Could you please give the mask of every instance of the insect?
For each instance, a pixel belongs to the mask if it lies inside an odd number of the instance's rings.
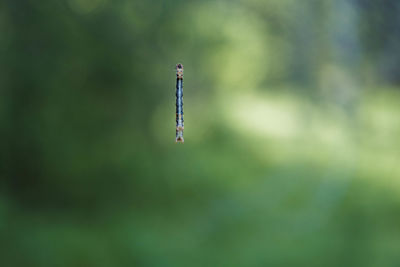
[[[177,78],[176,83],[176,143],[180,142],[182,143],[184,142],[183,133],[184,128],[183,109],[183,65],[179,63],[179,64],[176,65],[176,74]]]

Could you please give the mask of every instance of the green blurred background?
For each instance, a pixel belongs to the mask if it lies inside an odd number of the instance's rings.
[[[121,0],[3,0],[0,4],[0,234],[0,266],[172,266],[380,266],[400,266],[400,2],[396,0],[233,0],[208,1],[158,0],[143,1]],[[175,65],[178,61],[185,66],[185,144],[175,144]]]

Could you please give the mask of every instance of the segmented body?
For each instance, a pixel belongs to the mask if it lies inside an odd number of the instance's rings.
[[[183,65],[181,64],[177,64],[176,69],[176,74],[177,78],[176,85],[176,142],[184,142],[183,133],[184,128],[183,109]]]

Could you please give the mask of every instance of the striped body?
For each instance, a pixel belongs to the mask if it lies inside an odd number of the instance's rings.
[[[176,68],[177,81],[176,82],[176,142],[184,142],[183,133],[184,126],[183,111],[183,66],[182,64],[178,64]]]

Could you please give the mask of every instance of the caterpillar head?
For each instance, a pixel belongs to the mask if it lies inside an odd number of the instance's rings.
[[[178,79],[183,79],[183,65],[179,63],[176,65],[176,74]]]

